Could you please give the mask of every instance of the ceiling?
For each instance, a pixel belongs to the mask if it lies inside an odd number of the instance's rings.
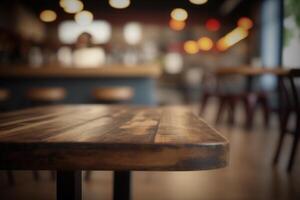
[[[215,17],[223,20],[232,21],[240,16],[249,15],[254,4],[260,0],[240,0],[238,5],[230,14],[223,16],[220,11],[221,7],[225,1],[234,1],[232,0],[209,0],[205,5],[196,5],[192,4],[187,0],[132,0],[130,7],[122,10],[113,9],[109,5],[107,0],[82,0],[84,4],[84,9],[91,11],[94,14],[95,18],[101,18],[109,20],[115,23],[131,20],[137,20],[156,23],[168,21],[170,11],[174,8],[178,7],[185,8],[189,13],[192,21],[194,18],[199,24],[199,18],[204,20],[209,17]],[[59,17],[58,21],[69,19],[73,19],[72,15],[64,13],[63,9],[59,5],[59,0],[14,0],[17,2],[22,4],[32,10],[37,16],[43,9],[51,9],[56,11]]]

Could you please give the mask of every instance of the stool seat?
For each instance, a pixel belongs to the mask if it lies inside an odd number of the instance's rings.
[[[52,102],[63,100],[66,96],[66,92],[65,89],[58,87],[53,88],[48,87],[46,88],[30,88],[26,93],[26,98],[29,100],[33,101]]]
[[[98,88],[94,89],[92,94],[95,99],[101,101],[127,101],[131,100],[134,94],[134,92],[132,88],[130,87],[100,87],[102,88]]]
[[[10,98],[10,92],[8,90],[0,88],[0,102],[6,101],[6,100]]]

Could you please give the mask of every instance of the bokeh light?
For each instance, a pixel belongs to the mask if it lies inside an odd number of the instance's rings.
[[[171,18],[178,21],[184,21],[188,18],[188,14],[186,10],[181,8],[177,8],[173,10],[172,10],[171,14]]]
[[[204,4],[208,2],[208,0],[188,0],[193,4],[200,5]]]
[[[109,5],[114,8],[119,9],[124,9],[130,6],[130,2],[131,4],[130,0],[109,0]]]
[[[199,49],[198,44],[196,41],[190,40],[188,42],[187,40],[184,44],[184,51],[189,54],[194,54],[198,53]]]
[[[92,23],[93,19],[93,14],[90,12],[85,10],[83,11],[82,11],[76,14],[75,16],[75,20],[77,24],[82,25],[88,25]]]
[[[243,28],[247,30],[251,29],[253,26],[253,22],[250,18],[246,17],[243,17],[239,19],[237,24],[238,26]]]
[[[208,30],[211,31],[218,31],[220,28],[220,22],[216,19],[212,18],[208,20],[207,20],[205,25]]]
[[[171,52],[173,53],[167,53],[164,60],[164,68],[167,73],[172,74],[177,74],[181,72],[183,68],[183,59],[181,54],[176,52]]]
[[[41,12],[40,15],[40,19],[44,22],[52,22],[56,20],[57,16],[55,12],[51,10],[45,10]]]
[[[131,45],[137,45],[142,39],[142,28],[140,24],[136,22],[129,22],[131,23],[127,23],[124,28],[124,37],[126,42]]]
[[[73,14],[73,13],[77,13],[83,10],[84,6],[82,2],[78,0],[62,0],[60,4],[63,8],[65,12]]]
[[[243,28],[239,27],[237,27],[232,31],[227,34],[223,37],[217,42],[217,46],[218,50],[223,51],[224,51],[236,44],[247,37],[248,35],[248,31]]]
[[[204,51],[208,51],[212,49],[213,47],[213,41],[208,37],[201,37],[198,41],[199,49]]]
[[[184,29],[186,25],[185,21],[180,21],[172,19],[171,19],[169,23],[169,25],[171,29],[176,31],[180,31]]]

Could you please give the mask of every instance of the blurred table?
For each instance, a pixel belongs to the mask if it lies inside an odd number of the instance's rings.
[[[156,81],[161,75],[161,67],[157,64],[153,64],[151,65],[128,66],[118,65],[112,65],[95,68],[71,68],[52,66],[46,66],[38,68],[31,68],[23,66],[1,66],[0,71],[0,87],[8,89],[12,91],[11,100],[11,106],[21,105],[24,98],[24,93],[28,88],[35,87],[62,87],[66,89],[67,95],[63,103],[92,103],[93,99],[91,93],[94,88],[101,87],[113,87],[128,86],[134,89],[135,97],[134,95],[132,103],[142,105],[156,105],[155,93]]]
[[[81,200],[81,170],[115,170],[114,191],[114,200],[130,200],[130,170],[148,171],[185,171],[214,169],[224,167],[228,164],[229,145],[227,140],[216,131],[195,115],[186,107],[166,107],[160,108],[92,105],[88,106],[58,106],[34,108],[4,114],[0,115],[0,169],[21,170],[57,170],[57,200]]]
[[[215,71],[216,75],[222,76],[223,75],[235,75],[254,76],[265,75],[269,74],[274,75],[285,75],[287,74],[289,70],[281,68],[275,68],[257,67],[246,66],[242,66],[240,67],[225,67],[219,68]]]

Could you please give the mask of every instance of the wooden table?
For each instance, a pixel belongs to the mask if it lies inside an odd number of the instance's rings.
[[[77,105],[75,106],[63,106],[41,107],[6,113],[0,115],[0,169],[13,170],[57,170],[57,200],[81,200],[81,170],[114,170],[114,199],[120,199],[125,200],[130,199],[130,170],[146,171],[180,171],[205,170],[226,167],[228,160],[228,151],[229,145],[227,140],[218,134],[219,133],[193,114],[187,107],[168,107],[160,108],[92,105]]]

